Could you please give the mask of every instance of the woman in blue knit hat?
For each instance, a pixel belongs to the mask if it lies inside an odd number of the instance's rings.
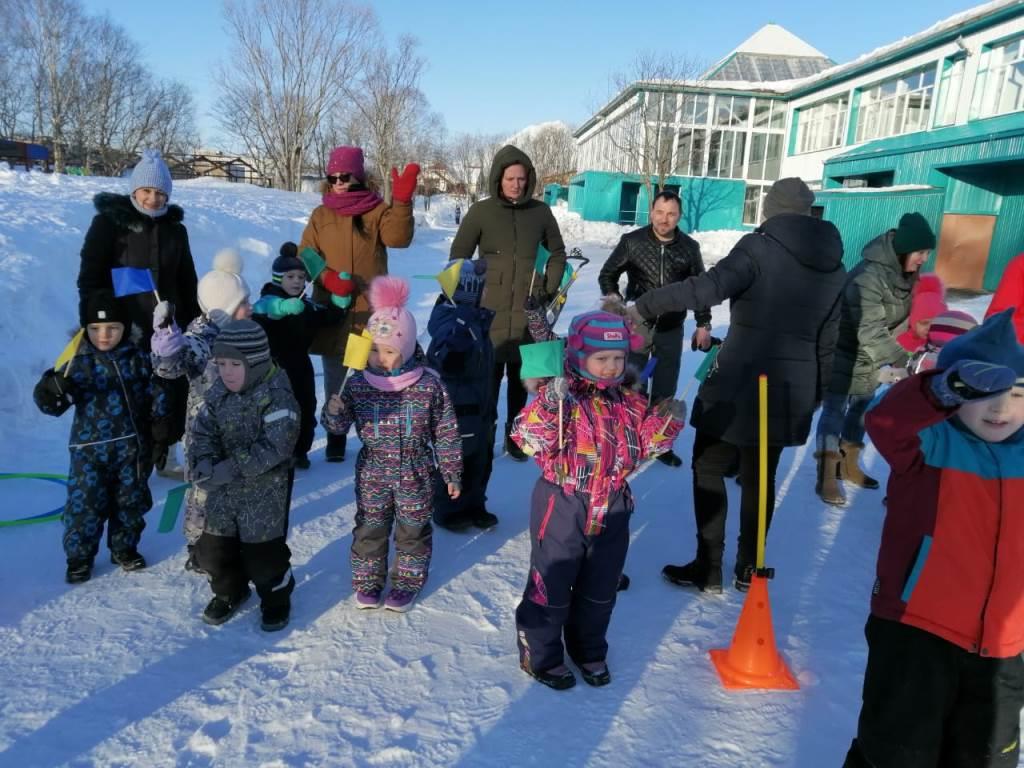
[[[77,282],[80,300],[79,307],[80,320],[84,328],[86,302],[98,289],[112,290],[112,269],[124,267],[148,269],[159,296],[174,305],[174,319],[180,327],[186,327],[200,312],[197,297],[197,277],[181,207],[168,203],[172,190],[171,173],[157,149],[144,150],[129,178],[129,194],[98,193],[93,200],[97,212],[86,234]],[[187,381],[166,382],[170,414],[167,419],[153,425],[154,462],[162,470],[170,447],[180,438],[184,428]],[[152,291],[121,297],[119,302],[141,336],[136,342],[144,350],[149,351],[153,313],[158,300]]]

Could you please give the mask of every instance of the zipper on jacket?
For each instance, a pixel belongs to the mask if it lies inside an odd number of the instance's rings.
[[[131,397],[126,386],[116,359],[111,354],[110,358],[119,381],[125,397],[126,407],[135,434],[138,450],[136,465],[138,476],[140,480],[143,478],[142,465],[143,444],[139,430],[132,410]]]
[[[541,545],[545,536],[547,526],[550,520],[553,510],[555,499],[553,493],[548,500],[547,508],[540,524],[538,532],[538,546]]]
[[[374,406],[374,437],[379,439],[379,405],[375,403]]]
[[[993,464],[1000,469],[998,474],[999,480],[998,486],[999,490],[997,521],[992,572],[988,590],[981,610],[981,635],[978,646],[979,655],[988,656],[983,644],[986,634],[986,616],[996,576],[998,563],[999,539],[1001,533],[1003,518],[1003,484],[1002,469],[999,465],[998,457],[992,448],[985,446],[991,455]]]

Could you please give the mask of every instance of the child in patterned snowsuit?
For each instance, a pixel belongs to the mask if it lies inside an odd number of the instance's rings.
[[[567,342],[565,374],[540,387],[537,397],[516,417],[511,436],[527,454],[533,455],[542,471],[532,494],[530,524],[532,561],[524,595],[515,613],[521,668],[538,681],[559,690],[575,685],[575,677],[565,664],[564,651],[579,667],[586,683],[597,686],[609,683],[606,635],[628,547],[633,500],[626,478],[646,457],[668,450],[685,421],[685,403],[667,400],[655,410],[649,409],[646,396],[622,386],[627,354],[643,340],[629,330],[622,316],[597,311],[581,314],[572,321]]]
[[[295,449],[295,460],[297,469],[309,469],[310,463],[307,455],[312,445],[316,421],[315,375],[309,354],[309,349],[317,332],[323,328],[338,325],[344,320],[345,311],[331,302],[324,307],[304,297],[308,274],[302,261],[298,258],[295,243],[285,242],[272,266],[272,281],[263,286],[260,298],[253,307],[253,317],[265,330],[269,340],[272,357],[287,373],[295,396],[301,407],[301,423],[299,436]]]
[[[1014,767],[1018,765],[1021,709],[1024,704],[1024,568],[1024,381],[1024,351],[1014,333],[1011,309],[947,343],[939,354],[936,368],[896,383],[866,414],[867,432],[890,467],[888,498],[866,631],[868,654],[857,734],[844,765],[848,768]]]
[[[251,594],[248,585],[251,580],[261,598],[262,628],[270,632],[288,625],[291,593],[294,587],[286,536],[293,473],[292,455],[299,428],[299,407],[291,391],[287,375],[271,361],[266,333],[252,320],[238,320],[226,324],[215,339],[213,352],[220,378],[205,392],[204,403],[193,421],[189,455],[190,479],[205,491],[205,526],[196,547],[200,566],[208,573],[214,595],[202,617],[208,624],[220,624],[230,618]]]
[[[390,573],[391,585],[384,606],[393,611],[408,611],[427,579],[432,549],[432,480],[435,456],[450,498],[459,498],[462,469],[459,427],[447,391],[436,373],[424,367],[422,352],[417,348],[415,320],[404,306],[408,298],[408,284],[399,278],[383,275],[372,280],[368,299],[375,310],[366,328],[374,340],[366,370],[351,375],[340,396],[333,394],[323,410],[321,422],[331,434],[345,434],[354,421],[362,444],[356,467],[357,512],[351,551],[352,582],[358,609],[379,607],[388,570],[388,547],[391,530],[394,525],[396,557]]]
[[[489,334],[494,311],[479,306],[486,276],[486,261],[478,260],[462,260],[458,283],[450,300],[441,295],[427,323],[431,341],[427,351],[427,363],[439,373],[451,399],[459,425],[462,442],[462,489],[458,499],[450,499],[444,483],[439,480],[435,483],[433,521],[447,530],[460,531],[473,526],[486,530],[497,524],[497,517],[485,509],[486,491],[493,464],[493,379],[494,349]]]
[[[192,427],[206,392],[218,379],[218,372],[212,356],[213,344],[220,330],[228,321],[251,318],[252,308],[249,302],[249,288],[242,275],[242,260],[236,250],[225,249],[215,254],[212,270],[199,281],[198,298],[203,314],[192,320],[184,334],[170,318],[172,308],[164,301],[154,310],[154,334],[151,341],[153,371],[159,378],[170,379],[187,377],[189,384],[183,445],[187,464],[191,443]],[[204,528],[206,489],[193,484],[186,493],[183,529],[189,554],[185,569],[200,571],[193,549]]]
[[[87,337],[83,341],[64,372],[46,371],[34,391],[35,402],[43,413],[59,416],[74,404],[75,412],[69,447],[71,457],[67,499],[63,515],[63,545],[67,560],[66,580],[71,584],[89,580],[105,522],[112,562],[129,571],[145,568],[146,562],[136,549],[145,525],[144,514],[153,506],[147,480],[151,469],[150,421],[168,415],[163,391],[153,386],[149,356],[130,341],[130,317],[108,289],[91,293],[85,307]]]

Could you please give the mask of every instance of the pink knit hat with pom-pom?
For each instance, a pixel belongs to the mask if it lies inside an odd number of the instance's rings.
[[[417,332],[415,320],[412,315],[405,307],[408,301],[410,291],[409,284],[402,278],[386,275],[372,279],[368,294],[369,303],[374,311],[366,327],[374,342],[398,349],[404,363],[409,361],[415,353]]]

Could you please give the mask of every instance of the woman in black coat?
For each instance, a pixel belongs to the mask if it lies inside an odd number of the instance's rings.
[[[167,204],[173,187],[169,169],[156,150],[145,150],[130,179],[130,194],[99,193],[93,200],[97,211],[87,232],[82,250],[78,280],[80,322],[84,328],[86,307],[90,296],[98,289],[113,289],[112,269],[129,267],[149,270],[160,298],[174,304],[176,323],[183,328],[200,313],[197,296],[197,277],[181,207]],[[187,381],[183,378],[166,383],[170,414],[168,418],[153,425],[154,461],[158,469],[162,468],[170,446],[180,438],[184,428]],[[147,351],[152,330],[152,314],[158,300],[152,291],[123,296],[119,300],[140,335],[136,344]]]
[[[756,560],[758,464],[758,376],[768,376],[768,523],[774,510],[775,473],[783,447],[803,444],[808,437],[812,418],[829,382],[838,324],[841,291],[845,278],[840,235],[833,224],[809,216],[814,195],[799,178],[776,181],[764,202],[766,220],[758,229],[742,238],[729,254],[706,273],[644,294],[634,308],[645,319],[672,311],[693,310],[731,300],[730,332],[698,394],[690,421],[696,430],[693,459],[697,549],[696,560],[683,566],[667,565],[662,574],[673,583],[720,593],[727,504],[724,477],[738,456],[742,488],[740,537],[735,567],[735,588],[746,591]]]

